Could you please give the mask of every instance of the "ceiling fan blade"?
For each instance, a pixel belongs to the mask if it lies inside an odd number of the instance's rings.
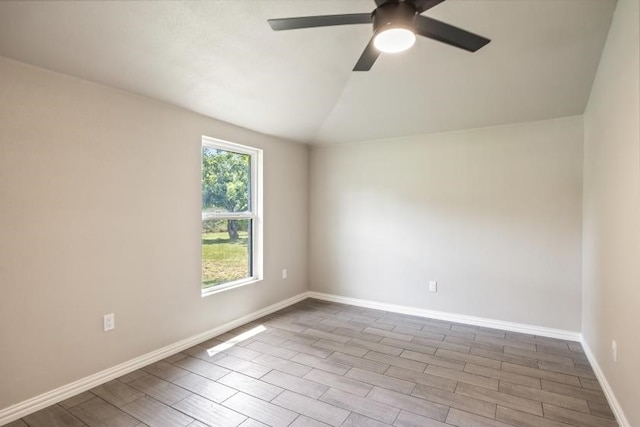
[[[398,0],[375,0],[375,3],[377,7],[380,7],[387,3],[397,3],[400,1]]]
[[[289,18],[269,19],[267,20],[272,29],[276,31],[306,28],[330,26],[372,23],[371,13],[357,13],[355,14],[327,15]]]
[[[364,50],[361,56],[355,65],[352,71],[369,71],[376,60],[381,53],[374,47],[373,38],[372,38]]]
[[[490,40],[486,38],[469,32],[434,19],[418,15],[420,16],[416,16],[415,25],[416,33],[429,38],[472,52],[476,51],[490,42]]]
[[[441,3],[446,0],[405,0],[409,3],[413,4],[414,8],[415,7],[418,14],[430,9],[435,6]]]

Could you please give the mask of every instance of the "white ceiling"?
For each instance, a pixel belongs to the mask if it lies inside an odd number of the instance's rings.
[[[157,2],[153,1],[101,2],[0,1],[0,55],[165,101],[215,118],[264,133],[308,143],[339,143],[546,119],[583,113],[616,0],[447,0],[424,14],[492,39],[491,43],[474,54],[421,37],[410,51],[395,55],[381,55],[370,72],[351,72],[372,33],[369,24],[275,32],[267,25],[267,18],[363,12],[371,11],[375,6],[372,0],[326,0],[256,1],[226,0],[222,1]]]

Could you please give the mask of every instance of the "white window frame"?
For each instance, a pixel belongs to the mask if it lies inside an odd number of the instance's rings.
[[[250,247],[251,251],[250,256],[252,264],[251,269],[252,276],[202,289],[202,297],[258,282],[263,281],[263,220],[262,201],[263,187],[262,180],[263,158],[263,150],[219,139],[203,136],[201,150],[205,147],[249,155],[250,159],[250,211],[246,212],[219,213],[215,212],[201,213],[202,221],[214,219],[251,219],[250,223],[252,227]],[[202,267],[202,251],[201,253],[201,269]]]

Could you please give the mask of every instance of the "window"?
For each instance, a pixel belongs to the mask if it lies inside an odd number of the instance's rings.
[[[203,137],[202,148],[202,288],[203,296],[234,287],[254,282],[262,279],[261,214],[261,166],[262,150],[209,138]]]

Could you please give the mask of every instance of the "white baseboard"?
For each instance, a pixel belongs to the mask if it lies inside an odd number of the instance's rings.
[[[596,358],[583,336],[581,342],[583,348],[590,364],[591,365],[609,404],[620,427],[631,427],[631,425],[627,419],[614,393],[598,363]]]
[[[299,294],[212,329],[135,358],[128,361],[78,380],[19,403],[0,410],[0,425],[6,424],[92,388],[145,366],[163,359],[240,326],[308,298],[308,291]]]
[[[307,297],[334,302],[398,313],[418,316],[459,323],[535,335],[579,342],[581,338],[580,332],[557,329],[491,319],[457,314],[399,305],[390,304],[374,301],[347,297],[310,291]]]

